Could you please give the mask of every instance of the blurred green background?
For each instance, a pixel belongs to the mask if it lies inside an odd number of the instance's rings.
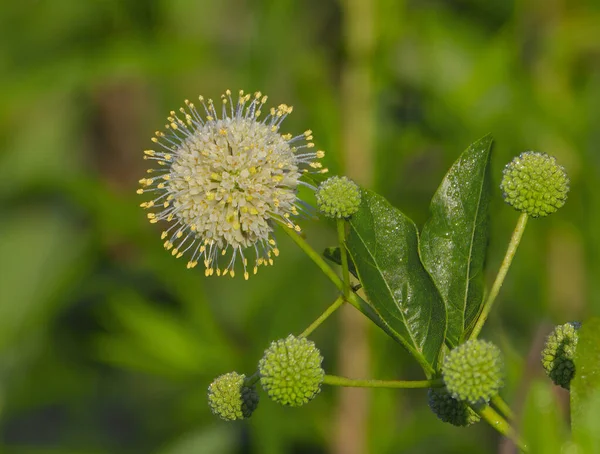
[[[302,331],[336,296],[333,287],[286,237],[281,239],[279,260],[250,280],[205,278],[201,269],[190,270],[162,249],[158,228],[147,223],[134,190],[145,169],[142,154],[169,111],[200,94],[216,98],[227,88],[264,91],[274,104],[289,103],[296,108],[284,125],[290,133],[313,129],[317,146],[327,151],[326,164],[335,173],[347,172],[387,197],[421,225],[427,217],[428,202],[448,167],[470,143],[491,131],[497,140],[493,160],[494,182],[499,183],[503,164],[528,148],[553,154],[566,167],[572,181],[569,203],[556,215],[530,223],[486,332],[503,347],[509,368],[505,397],[517,411],[525,410],[525,426],[535,433],[545,416],[553,433],[564,429],[566,394],[538,382],[540,345],[551,325],[600,313],[600,5],[592,0],[222,0],[24,0],[0,2],[0,325],[0,453],[104,454],[283,453],[467,453],[512,452],[485,423],[463,430],[440,423],[426,406],[426,392],[379,390],[349,398],[328,387],[314,402],[300,409],[283,408],[263,397],[258,410],[248,422],[228,424],[213,418],[206,405],[206,388],[215,376],[233,370],[251,374],[269,341]],[[356,349],[364,377],[419,379],[422,375],[405,352],[373,327],[354,341],[346,317],[333,317],[312,336],[324,353],[326,371],[352,370],[353,351],[340,354],[339,342]],[[495,192],[493,203],[488,279],[492,280],[518,216]],[[318,250],[336,242],[331,224],[304,221],[309,240]],[[548,409],[551,400],[562,404],[563,413]],[[340,441],[340,432],[358,437]]]

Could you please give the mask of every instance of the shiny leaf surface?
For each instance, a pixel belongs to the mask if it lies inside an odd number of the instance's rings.
[[[418,232],[413,222],[381,196],[370,191],[363,191],[360,209],[350,220],[351,227],[347,242],[348,249],[353,259],[360,279],[371,305],[388,328],[387,332],[409,350],[422,366],[427,374],[435,370],[439,354],[443,343],[446,324],[445,308],[442,300],[430,277],[420,262],[418,251]]]
[[[430,207],[430,217],[423,228],[420,245],[422,261],[435,283],[446,305],[448,320],[446,342],[451,346],[456,346],[467,333],[474,323],[483,302],[484,284],[483,271],[488,239],[488,209],[491,189],[489,171],[490,155],[493,139],[488,135],[471,145],[452,166],[433,197]]]

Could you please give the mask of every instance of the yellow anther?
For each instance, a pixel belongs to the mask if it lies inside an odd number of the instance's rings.
[[[209,192],[207,193],[206,194],[206,199],[210,201],[215,199],[215,193],[213,192]]]
[[[154,219],[156,216],[156,214],[154,213],[148,213],[147,216],[148,219]]]
[[[163,180],[167,181],[170,180],[170,175],[168,174],[166,174],[162,176]]]
[[[211,115],[207,115],[206,118],[208,121],[214,121],[214,119]]]
[[[163,183],[159,183],[157,186],[158,189],[163,189],[165,188],[165,184]]]
[[[274,248],[273,251],[274,255],[277,257],[279,256],[279,252],[280,253],[278,248]]]
[[[226,95],[229,96],[231,95],[231,90],[227,89],[225,92]]]
[[[164,158],[166,161],[170,161],[172,159],[172,155],[170,154],[166,154],[165,153]]]
[[[143,194],[144,192],[144,190],[143,189],[140,189],[136,190],[136,193],[139,194]]]
[[[172,253],[173,257],[174,256],[179,252],[177,248],[174,248],[171,253]]]
[[[310,142],[306,144],[306,147],[308,148],[312,148],[316,145],[312,142]]]
[[[176,257],[177,259],[182,257],[183,256],[183,252],[179,252]]]
[[[183,236],[183,232],[181,231],[180,231],[176,234],[176,238],[181,238]]]
[[[158,143],[158,139],[156,137],[152,137],[151,140],[152,142],[157,143]]]
[[[313,131],[309,129],[310,130],[306,130],[304,133],[304,136],[310,136],[313,132]]]
[[[153,224],[158,222],[158,219],[154,218],[156,219],[151,219],[149,222]]]
[[[233,270],[230,271],[230,276],[233,278],[235,275],[235,271]]]
[[[247,280],[249,279],[249,274],[246,270],[246,272],[244,272],[244,279]]]
[[[258,270],[258,268],[256,265],[253,269],[253,274],[257,274]]]
[[[316,157],[319,158],[319,159],[324,157],[325,156],[325,152],[321,150],[318,150],[316,153]]]
[[[224,136],[227,135],[227,130],[224,128],[220,128],[219,130],[219,134]]]
[[[155,156],[156,152],[153,150],[144,150],[144,154],[145,154],[149,156]]]
[[[167,231],[163,231],[161,234],[161,240],[163,240],[167,237],[168,233]]]

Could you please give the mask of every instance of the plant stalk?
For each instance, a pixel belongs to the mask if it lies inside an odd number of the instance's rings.
[[[358,380],[332,375],[325,375],[323,383],[332,386],[354,387],[367,388],[394,388],[411,389],[436,388],[445,386],[442,379],[408,381],[386,380],[376,380],[372,379]]]
[[[521,451],[527,453],[529,452],[526,444],[521,440],[507,421],[488,405],[484,406],[486,407],[480,408],[473,406],[471,407],[491,426],[502,435],[512,440]]]
[[[313,322],[300,334],[300,337],[307,337],[319,326],[345,302],[345,297],[340,296]]]
[[[524,232],[527,223],[528,217],[527,213],[522,213],[519,218],[516,226],[514,230],[504,258],[491,290],[473,329],[469,336],[469,339],[476,339],[480,333],[488,317],[497,296],[502,286]]]

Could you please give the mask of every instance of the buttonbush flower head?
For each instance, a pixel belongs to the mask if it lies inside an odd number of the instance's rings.
[[[563,167],[558,164],[555,158],[544,153],[528,151],[518,156],[505,167],[501,184],[505,201],[519,211],[527,213],[532,217],[546,216],[556,211],[565,204],[569,188],[569,179]]]
[[[546,372],[555,384],[560,386],[566,389],[570,389],[570,383],[575,374],[575,368],[574,359],[578,338],[578,331],[581,325],[576,322],[572,322],[557,326],[547,338],[542,354],[542,364]]]
[[[360,189],[354,182],[346,177],[333,176],[324,181],[319,187],[316,193],[317,202],[317,206],[321,213],[330,218],[348,218],[358,210],[361,198]]]
[[[319,350],[312,341],[290,335],[286,338],[272,342],[259,363],[260,382],[263,388],[272,400],[283,405],[296,407],[306,404],[318,394],[325,375],[321,365],[323,359]]]
[[[443,379],[450,394],[456,399],[474,404],[487,402],[498,393],[503,384],[503,363],[500,350],[492,343],[480,340],[470,340],[450,351],[445,358],[442,368]]]
[[[299,232],[300,228],[292,219],[305,205],[297,198],[300,184],[316,189],[299,178],[307,171],[326,173],[318,159],[324,156],[324,151],[314,151],[313,135],[310,130],[296,136],[279,132],[282,122],[292,111],[292,107],[283,104],[271,109],[260,119],[267,97],[261,93],[245,94],[242,90],[235,105],[229,90],[221,97],[223,111],[219,115],[213,101],[200,97],[200,109],[187,99],[179,112],[171,111],[164,132],[157,131],[152,139],[157,148],[145,151],[145,158],[158,166],[148,170],[148,176],[140,180],[139,194],[152,194],[152,199],[140,205],[150,211],[147,215],[151,223],[165,221],[172,224],[161,234],[165,248],[178,258],[188,254],[187,268],[193,268],[202,260],[206,275],[235,275],[234,265],[238,256],[243,264],[245,279],[249,277],[249,269],[256,273],[259,266],[271,264],[279,252],[272,234],[274,221],[280,221]],[[244,251],[251,248],[254,262],[250,267]],[[221,268],[219,256],[225,256],[226,265]]]
[[[244,386],[245,375],[235,372],[231,372],[220,376],[211,383],[208,389],[208,401],[211,412],[224,420],[230,421],[249,418],[258,405],[259,399],[255,387]]]
[[[465,427],[474,424],[480,420],[479,415],[464,402],[454,399],[445,388],[430,388],[428,392],[428,399],[429,407],[433,412],[441,421],[446,422],[459,427]]]

